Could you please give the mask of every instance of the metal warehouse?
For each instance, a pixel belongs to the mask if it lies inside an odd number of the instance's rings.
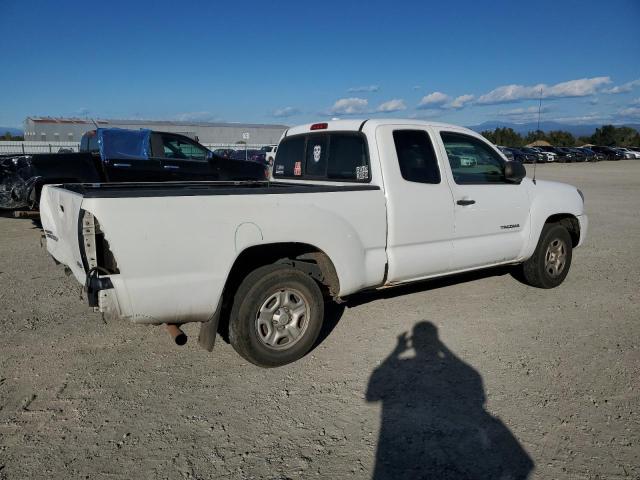
[[[233,144],[245,141],[250,144],[277,144],[282,134],[288,127],[284,125],[198,122],[168,121],[134,120],[118,120],[98,119],[94,122],[88,119],[75,118],[27,117],[24,122],[24,129],[25,141],[47,141],[78,142],[85,132],[95,129],[97,125],[104,128],[146,129],[184,134],[207,144]],[[249,140],[243,140],[248,132]]]

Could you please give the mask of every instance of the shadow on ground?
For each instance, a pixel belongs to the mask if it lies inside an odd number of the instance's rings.
[[[382,417],[373,480],[399,479],[477,479],[514,480],[527,478],[535,464],[506,426],[483,408],[486,399],[480,374],[450,351],[439,339],[436,325],[424,320],[414,326],[412,337],[406,333],[398,337],[397,346],[371,376],[366,395],[367,402],[382,402]]]
[[[312,350],[326,340],[338,324],[346,309],[359,306],[380,299],[385,299],[442,288],[458,284],[491,277],[505,275],[513,272],[513,268],[507,267],[495,267],[487,269],[459,274],[392,287],[379,290],[371,290],[357,293],[347,298],[345,302],[338,304],[331,302],[325,303],[325,316],[320,334]]]

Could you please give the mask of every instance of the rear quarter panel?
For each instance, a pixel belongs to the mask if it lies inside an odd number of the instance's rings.
[[[340,281],[340,294],[345,295],[382,282],[385,266],[386,220],[384,195],[380,190],[323,193],[146,197],[136,198],[87,198],[81,206],[96,215],[120,269],[120,274],[112,276],[122,315],[140,323],[178,323],[207,320],[215,310],[230,269],[241,251],[254,245],[287,242],[308,243],[326,253],[333,262]],[[248,235],[245,225],[251,225]]]

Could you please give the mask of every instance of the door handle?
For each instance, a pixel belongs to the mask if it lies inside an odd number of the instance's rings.
[[[131,167],[131,164],[125,163],[114,163],[113,166],[119,168],[127,168]]]
[[[166,169],[171,170],[175,170],[180,169],[180,167],[176,165],[164,165],[163,168]]]
[[[458,205],[465,206],[471,205],[476,203],[475,200],[468,199],[464,198],[466,199],[461,199],[456,202]]]

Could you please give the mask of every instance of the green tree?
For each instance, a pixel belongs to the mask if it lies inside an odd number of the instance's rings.
[[[528,132],[523,141],[525,145],[532,143],[538,140],[548,141],[546,134],[541,130],[535,130],[537,131],[532,131]]]
[[[547,141],[555,146],[563,146],[561,147],[575,146],[576,142],[575,137],[569,132],[559,130],[548,132],[547,137]]]
[[[516,132],[511,128],[502,127],[504,128],[497,128],[493,131],[486,131],[480,132],[483,136],[493,143],[497,145],[502,145],[510,147],[519,147],[523,145],[523,140],[520,134]]]
[[[596,129],[595,133],[590,138],[591,143],[608,146],[635,146],[640,145],[640,133],[635,129],[625,126],[617,127],[613,125],[604,125],[600,128]]]
[[[615,132],[616,127],[612,125],[605,125],[600,128],[597,128],[595,132],[591,137],[591,143],[598,145],[611,146],[616,145]]]

